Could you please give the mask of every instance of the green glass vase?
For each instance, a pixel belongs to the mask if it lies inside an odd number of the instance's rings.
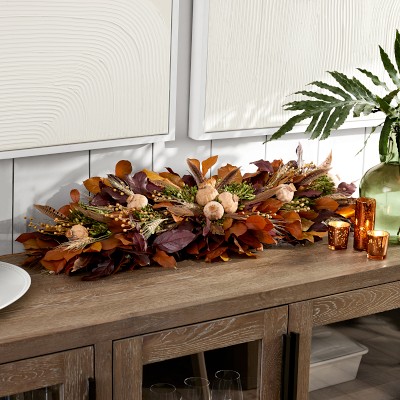
[[[368,170],[363,177],[360,183],[360,196],[375,198],[376,204],[375,229],[384,230],[390,232],[390,241],[393,243],[399,243],[400,215],[400,159],[399,155],[400,145],[400,138],[393,129],[390,135],[388,146],[387,153],[381,156],[381,163]]]

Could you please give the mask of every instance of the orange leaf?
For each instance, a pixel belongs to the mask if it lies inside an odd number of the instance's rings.
[[[183,187],[185,184],[181,177],[175,174],[167,172],[161,172],[159,175],[164,178],[167,179],[176,185],[180,187]]]
[[[303,233],[301,224],[300,220],[295,220],[285,225],[285,229],[294,237],[299,240],[303,239]]]
[[[215,155],[208,158],[201,163],[202,171],[203,175],[205,176],[211,167],[217,162],[218,156],[219,155]]]
[[[200,169],[200,164],[199,160],[195,159],[192,159],[188,158],[187,160],[192,163],[196,166],[199,171]]]
[[[78,190],[76,189],[72,189],[70,192],[70,196],[73,203],[78,203],[80,200],[80,194]]]
[[[274,198],[270,198],[263,202],[262,203],[258,208],[259,211],[270,214],[276,213],[281,207],[283,204],[284,203]]]
[[[61,272],[64,268],[67,262],[65,259],[59,260],[49,261],[42,259],[40,262],[47,270],[55,272],[57,274]]]
[[[221,260],[226,262],[230,260],[229,256],[228,256],[227,252],[224,252],[224,253],[220,255],[220,258],[223,259]]]
[[[221,255],[225,253],[225,251],[229,248],[226,246],[220,246],[222,247],[218,247],[214,250],[210,252],[206,255],[205,260],[206,262],[210,262],[216,258],[220,257]]]
[[[23,233],[16,238],[16,241],[23,243],[29,240],[36,239],[37,234],[34,232],[30,232],[28,233]]]
[[[102,250],[111,250],[115,248],[121,244],[121,241],[114,237],[110,237],[110,238],[105,239],[100,242],[102,246]]]
[[[155,255],[154,253],[153,260],[156,262],[161,266],[167,268],[176,268],[177,264],[175,259],[174,257],[169,255],[165,252],[159,249],[157,249]]]
[[[240,241],[248,245],[254,249],[258,250],[262,250],[263,249],[263,245],[260,242],[253,234],[253,232],[248,232],[240,236]]]
[[[224,218],[222,226],[224,230],[225,230],[229,229],[232,225],[233,224],[233,220],[234,219],[226,217],[228,218]]]
[[[275,240],[267,231],[263,230],[259,230],[252,232],[257,239],[262,243],[267,244],[276,244],[276,242]]]
[[[86,179],[83,183],[86,189],[91,193],[96,194],[100,192],[100,188],[99,184],[101,180],[101,178],[99,177],[91,177],[93,178]]]
[[[132,166],[130,162],[126,160],[121,160],[116,164],[115,169],[115,175],[120,178],[124,178],[125,176],[130,174],[132,171]]]
[[[121,241],[123,245],[132,245],[132,240],[127,239],[125,235],[123,233],[119,233],[114,235],[115,238],[120,240]]]
[[[245,222],[246,226],[250,229],[258,230],[262,230],[266,226],[266,222],[265,218],[262,217],[257,215],[252,215],[247,218]]]
[[[299,211],[299,215],[303,218],[309,219],[310,220],[314,220],[319,215],[318,212],[311,210],[307,211]]]
[[[248,228],[244,222],[235,222],[229,230],[230,234],[233,234],[237,236],[237,237],[240,236],[246,232]]]
[[[238,168],[230,164],[227,164],[227,165],[218,169],[218,178],[222,180],[225,176],[233,170]],[[242,183],[242,176],[240,172],[240,170],[239,169],[232,180],[232,182]]]
[[[317,210],[321,210],[324,209],[332,211],[336,211],[339,205],[336,201],[328,197],[320,197],[322,198],[318,198],[315,202],[315,207]]]
[[[42,260],[49,261],[53,261],[60,260],[65,259],[63,260],[69,261],[69,260],[77,255],[82,253],[82,250],[69,251],[58,248],[53,249],[47,252]]]
[[[173,206],[173,203],[169,202],[160,202],[153,205],[153,207],[154,209],[165,208]]]
[[[282,217],[283,217],[286,222],[301,221],[301,217],[299,215],[296,211],[288,211],[286,212],[284,211],[280,213]]]
[[[71,207],[68,203],[68,205],[65,205],[61,207],[61,208],[57,211],[64,215],[68,217],[70,214]]]
[[[101,242],[96,242],[94,243],[93,243],[87,248],[82,251],[84,252],[100,252],[102,250],[102,246]]]

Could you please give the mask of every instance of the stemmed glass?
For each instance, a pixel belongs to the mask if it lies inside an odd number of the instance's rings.
[[[153,384],[150,388],[150,392],[149,399],[152,400],[182,400],[181,396],[174,385],[166,383],[155,383],[157,384]]]
[[[185,388],[185,395],[184,400],[210,400],[210,394],[209,383],[210,383],[207,379],[199,377],[189,377],[184,380]]]
[[[211,395],[211,400],[243,400],[243,395],[241,383],[240,379],[240,375],[237,371],[229,370],[221,370],[216,372],[215,379],[213,383]]]

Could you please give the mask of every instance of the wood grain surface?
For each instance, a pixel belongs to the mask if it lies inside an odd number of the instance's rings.
[[[105,341],[119,339],[256,311],[277,306],[395,281],[400,279],[400,247],[390,247],[387,259],[383,261],[368,261],[364,252],[356,252],[351,249],[344,251],[330,251],[324,241],[313,245],[292,247],[286,246],[274,247],[257,254],[255,259],[234,259],[227,263],[206,264],[202,262],[186,261],[180,263],[177,270],[162,269],[157,267],[144,268],[138,271],[126,272],[101,280],[92,282],[81,281],[80,276],[70,277],[49,275],[40,270],[31,269],[32,285],[26,294],[16,302],[0,311],[0,363],[26,358]],[[20,255],[0,257],[1,261],[17,264],[22,262],[24,257]]]

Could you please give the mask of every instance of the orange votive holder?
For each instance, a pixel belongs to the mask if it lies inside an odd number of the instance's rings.
[[[355,250],[362,251],[367,250],[367,232],[374,229],[375,220],[376,200],[372,198],[361,197],[356,200],[355,214],[354,233],[354,242],[353,246]]]
[[[386,258],[387,250],[390,236],[389,232],[382,230],[371,230],[367,232],[367,255],[368,259],[377,260],[382,260]]]
[[[328,248],[332,250],[339,250],[346,249],[347,247],[350,229],[350,223],[343,221],[330,221],[328,224]]]

